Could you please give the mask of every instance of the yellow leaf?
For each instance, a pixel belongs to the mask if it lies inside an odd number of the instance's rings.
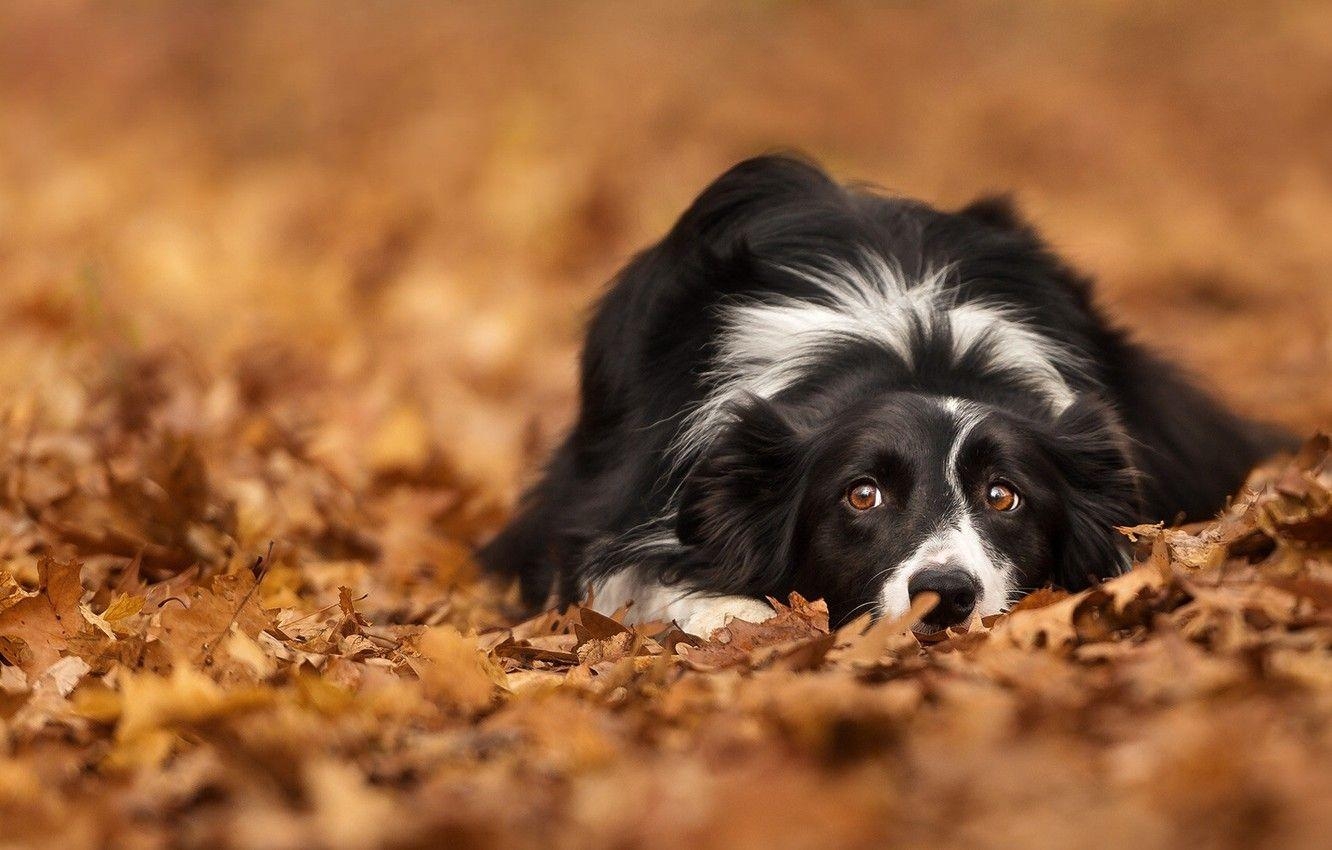
[[[112,640],[116,640],[116,635],[110,624],[101,616],[95,613],[87,603],[80,603],[78,607],[84,619]]]
[[[137,614],[141,611],[145,603],[145,599],[141,596],[131,596],[121,592],[109,603],[106,609],[101,615],[104,620],[114,625],[119,622]]]

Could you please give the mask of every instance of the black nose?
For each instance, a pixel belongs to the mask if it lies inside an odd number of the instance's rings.
[[[941,628],[962,624],[968,621],[975,606],[979,589],[977,581],[967,572],[956,568],[922,569],[910,579],[908,586],[909,597],[913,600],[921,593],[928,591],[938,595],[939,601],[935,607],[922,618],[924,623]]]

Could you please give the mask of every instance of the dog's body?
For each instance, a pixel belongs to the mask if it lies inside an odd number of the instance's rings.
[[[769,613],[764,596],[826,598],[836,621],[864,610],[895,616],[922,590],[941,598],[926,627],[938,628],[1002,610],[1024,591],[1050,583],[1076,590],[1120,570],[1125,560],[1116,525],[1209,516],[1219,509],[1255,462],[1284,441],[1280,434],[1238,419],[1106,322],[1092,305],[1089,283],[1062,264],[1003,201],[981,201],[955,213],[838,185],[811,164],[768,156],[738,165],[705,190],[662,242],[631,261],[599,306],[584,349],[580,418],[509,526],[480,555],[493,572],[518,576],[529,605],[593,597],[603,612],[633,600],[635,617],[677,619],[687,630],[705,634],[730,616],[759,620]]]

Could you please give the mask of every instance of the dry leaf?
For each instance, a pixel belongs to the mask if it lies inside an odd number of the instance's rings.
[[[162,640],[174,653],[197,662],[206,662],[212,659],[219,645],[233,629],[253,639],[272,622],[260,606],[256,593],[256,579],[248,570],[236,573],[215,576],[208,587],[193,587],[182,600],[172,599],[162,607]]]
[[[62,651],[68,647],[68,641],[80,631],[84,622],[79,606],[83,592],[80,580],[80,564],[75,561],[60,561],[47,557],[39,563],[39,589],[35,595],[20,599],[0,612],[0,637],[22,641],[22,651],[9,659],[22,667],[29,676],[37,676],[59,660]]]

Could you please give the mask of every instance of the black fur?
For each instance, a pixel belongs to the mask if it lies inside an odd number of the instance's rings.
[[[518,578],[529,606],[582,598],[592,580],[633,564],[662,581],[709,592],[784,597],[789,590],[827,599],[836,619],[871,605],[877,584],[939,520],[942,484],[932,472],[947,452],[948,424],[936,401],[945,396],[981,403],[989,412],[957,461],[964,486],[978,487],[998,470],[1022,489],[1027,511],[1022,516],[975,512],[987,541],[1015,562],[1023,589],[1053,583],[1077,590],[1118,570],[1122,541],[1112,526],[1153,520],[1201,519],[1216,513],[1258,459],[1287,443],[1284,434],[1243,421],[1106,321],[1093,304],[1089,281],[1057,259],[1004,199],[983,199],[955,213],[834,183],[820,169],[794,158],[764,157],[740,163],[707,188],[660,243],[639,255],[618,275],[591,322],[582,361],[580,417],[507,528],[479,554],[493,572]],[[808,282],[784,268],[810,258],[849,258],[865,248],[893,262],[912,280],[950,263],[957,301],[1000,304],[1078,360],[1057,364],[1078,400],[1057,415],[1039,397],[1030,375],[990,368],[985,344],[954,359],[949,329],[924,321],[912,333],[910,364],[880,345],[852,338],[831,342],[802,380],[773,397],[743,400],[702,454],[674,464],[671,447],[688,415],[706,396],[718,351],[721,307],[743,301],[819,298]],[[883,482],[888,510],[867,518],[839,503],[848,477],[869,469]]]

